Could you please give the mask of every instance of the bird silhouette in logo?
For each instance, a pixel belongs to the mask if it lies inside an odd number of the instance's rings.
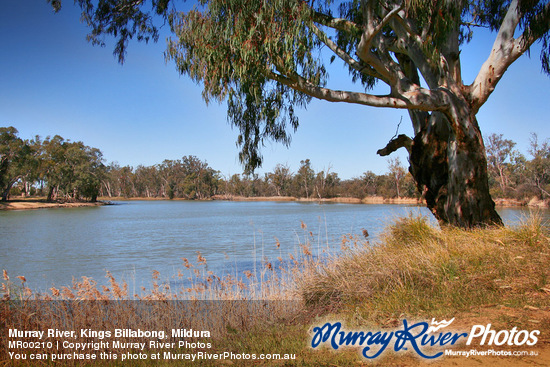
[[[449,321],[443,320],[439,322],[435,321],[435,318],[432,318],[431,327],[430,325],[427,331],[428,333],[433,332],[435,332],[450,325],[454,320],[456,318],[453,318],[450,320]]]

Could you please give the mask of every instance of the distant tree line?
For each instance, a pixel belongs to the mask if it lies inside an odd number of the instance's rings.
[[[309,159],[302,160],[297,171],[293,172],[287,164],[277,164],[272,171],[264,174],[235,174],[227,178],[195,156],[187,156],[177,160],[166,160],[153,166],[121,166],[116,163],[104,165],[101,151],[79,142],[72,142],[57,135],[43,140],[38,136],[29,140],[19,139],[17,129],[3,126],[0,130],[0,189],[4,202],[10,196],[46,196],[48,200],[97,200],[98,196],[111,197],[134,197],[201,200],[212,198],[217,195],[250,197],[267,196],[287,196],[316,199],[340,197],[363,198],[369,196],[378,196],[386,198],[407,197],[420,197],[412,177],[397,157],[388,161],[388,173],[380,175],[367,171],[358,177],[343,180],[329,167],[316,173]],[[520,199],[535,197],[542,199],[550,199],[550,147],[548,141],[540,142],[536,134],[531,137],[528,159],[514,148],[516,143],[493,133],[486,140],[490,187],[494,197]]]
[[[149,166],[139,166],[135,169],[129,166],[122,167],[115,163],[106,166],[106,173],[101,190],[103,196],[112,197],[182,198],[187,199],[206,199],[217,195],[235,197],[260,197],[285,196],[316,199],[340,197],[353,197],[362,198],[366,196],[401,197],[412,197],[417,195],[412,179],[398,159],[391,160],[389,165],[390,171],[387,175],[377,175],[370,171],[357,178],[349,180],[342,180],[329,168],[317,172],[312,168],[310,159],[301,160],[297,173],[292,172],[288,165],[277,164],[272,171],[264,174],[234,174],[229,177],[224,177],[195,156],[188,156],[178,160],[166,160],[160,164]]]

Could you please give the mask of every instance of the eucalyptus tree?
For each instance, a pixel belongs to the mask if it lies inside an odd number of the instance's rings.
[[[162,184],[161,179],[155,166],[147,166],[139,165],[135,170],[134,174],[138,193],[139,193],[139,196],[152,197],[157,197],[162,196]]]
[[[174,35],[168,44],[167,57],[175,62],[178,71],[204,86],[204,100],[227,100],[229,121],[241,131],[237,142],[241,149],[239,156],[248,171],[262,164],[261,146],[267,139],[290,144],[290,133],[299,126],[295,109],[306,106],[312,99],[408,110],[414,133],[413,138],[401,135],[390,141],[378,154],[386,155],[404,146],[409,152],[410,171],[429,208],[441,223],[465,227],[502,223],[489,193],[485,148],[476,115],[495,89],[508,67],[538,41],[542,42],[541,62],[544,72],[550,73],[550,5],[548,0],[352,0],[339,2],[307,0],[202,0],[189,12],[178,11],[174,0],[111,1],[74,0],[83,8],[83,18],[91,28],[89,39],[94,43],[103,43],[106,34],[117,38],[115,53],[122,62],[128,42],[132,37],[145,41],[158,39],[159,33],[154,19],[167,20]],[[485,26],[495,32],[494,42],[475,79],[464,82],[461,73],[461,46],[473,39],[472,28]],[[323,49],[331,53],[330,62],[337,58],[346,65],[357,88],[352,90],[340,90],[329,87],[326,67],[319,55]],[[369,92],[378,83],[387,85],[389,92],[383,96]],[[58,10],[61,0],[49,0]]]
[[[362,174],[360,178],[365,188],[365,192],[367,196],[368,195],[372,196],[376,195],[376,179],[377,175],[373,172],[372,171],[368,171]]]
[[[340,180],[337,173],[333,172],[330,172],[331,167],[329,166],[326,170],[322,170],[315,175],[314,184],[314,190],[319,198],[331,198],[336,196],[336,189],[340,182]]]
[[[0,127],[0,189],[1,201],[7,201],[10,191],[13,185],[19,180],[32,172],[33,166],[33,157],[31,144],[18,136],[18,130],[12,126],[8,127]]]
[[[277,196],[288,195],[289,188],[292,182],[293,175],[288,164],[277,164],[273,170],[273,172],[268,172],[267,177],[269,182],[274,188]]]
[[[400,189],[403,184],[404,179],[406,175],[406,170],[402,165],[398,156],[394,158],[390,158],[388,162],[388,176],[394,183],[394,189],[395,187],[397,197],[400,198],[401,196],[401,191]]]
[[[190,199],[205,199],[217,194],[218,185],[219,183],[219,172],[216,171],[209,166],[206,161],[202,161],[198,157],[189,155],[190,156],[184,156],[181,161],[182,167],[184,173],[183,190],[184,197]]]
[[[100,191],[102,182],[105,180],[106,169],[103,163],[102,153],[99,149],[90,147],[81,142],[71,142],[56,134],[54,137],[48,137],[41,143],[40,167],[42,180],[48,185],[47,201],[51,201],[60,197],[78,200],[84,197],[88,198],[92,201],[96,201]]]
[[[533,133],[530,140],[530,144],[529,153],[533,158],[526,163],[527,182],[537,190],[537,193],[540,198],[545,199],[550,198],[550,140],[547,139],[541,143],[539,142],[537,134]]]
[[[106,174],[106,168],[103,162],[103,154],[99,149],[87,146],[80,142],[73,142],[68,150],[71,154],[72,166],[74,177],[72,195],[74,199],[88,198],[93,202],[97,201],[101,188],[101,184]]]
[[[503,134],[490,134],[486,140],[487,154],[489,174],[495,177],[500,187],[500,193],[505,196],[509,188],[510,184],[509,172],[511,168],[511,164],[510,160],[512,159],[514,153],[513,149],[516,143],[511,140],[503,138]]]
[[[310,159],[300,160],[300,166],[294,178],[295,187],[296,191],[296,196],[301,197],[309,198],[313,193],[313,187],[315,176],[315,171],[311,167],[311,163]]]

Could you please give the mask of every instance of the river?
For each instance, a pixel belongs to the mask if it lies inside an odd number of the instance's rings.
[[[92,277],[101,284],[106,284],[105,274],[108,270],[119,280],[123,279],[137,287],[150,285],[152,271],[160,272],[161,279],[171,279],[182,266],[182,257],[196,263],[198,251],[206,259],[208,269],[217,272],[230,271],[238,274],[250,269],[264,258],[273,260],[279,257],[285,258],[299,250],[299,245],[309,242],[314,256],[327,248],[338,249],[343,235],[350,234],[362,237],[363,229],[368,230],[371,242],[392,219],[412,213],[426,216],[433,222],[432,216],[425,207],[397,205],[324,204],[291,202],[166,201],[129,201],[110,206],[82,208],[63,208],[26,211],[0,211],[0,268],[6,269],[11,277],[22,275],[26,277],[28,286],[35,290],[45,290],[53,286],[71,285],[73,277],[78,280],[83,276]],[[528,208],[500,208],[499,212],[507,224],[513,224],[530,213]],[[545,218],[550,219],[550,211],[546,209],[541,212]]]

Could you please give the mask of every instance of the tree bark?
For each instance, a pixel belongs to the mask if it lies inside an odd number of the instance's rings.
[[[49,185],[47,197],[46,201],[48,202],[52,202],[54,198],[54,196],[55,186],[51,185],[50,187]]]
[[[8,200],[9,196],[9,194],[10,188],[7,189],[2,191],[1,200],[2,202],[6,202]]]
[[[17,181],[20,177],[19,175],[18,177],[12,178],[7,184],[2,192],[1,199],[1,201],[6,202],[10,197],[10,191],[13,186]]]
[[[489,193],[486,156],[482,136],[474,115],[470,113],[467,107],[462,106],[450,109],[454,113],[446,114],[435,112],[431,114],[419,113],[410,113],[414,125],[420,127],[413,140],[410,153],[410,171],[414,178],[418,189],[425,199],[427,206],[437,219],[441,225],[449,225],[466,228],[494,225],[502,225],[502,221],[495,209],[495,205]]]

